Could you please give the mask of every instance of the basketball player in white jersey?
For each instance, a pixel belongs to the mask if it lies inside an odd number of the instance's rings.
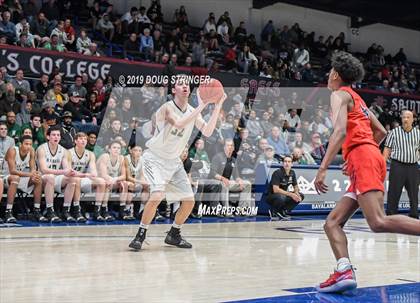
[[[142,157],[144,175],[150,187],[150,197],[143,212],[139,229],[135,237],[129,245],[131,249],[140,250],[145,239],[148,227],[155,215],[157,207],[166,195],[167,201],[182,201],[172,226],[165,239],[165,243],[182,248],[192,248],[192,245],[183,238],[180,233],[181,226],[189,216],[194,206],[194,197],[189,180],[185,171],[180,157],[191,136],[194,126],[198,128],[204,136],[211,136],[216,125],[226,95],[216,104],[208,123],[202,118],[201,113],[208,104],[203,102],[197,92],[199,106],[195,108],[188,104],[190,88],[185,78],[178,77],[172,91],[174,99],[162,105],[156,112],[155,131],[153,137],[146,142],[147,149]]]
[[[105,192],[105,194],[101,209],[95,206],[95,212],[94,217],[99,221],[102,219],[108,222],[115,219],[108,211],[108,202],[110,194],[113,190],[118,190],[120,193],[120,207],[125,207],[128,191],[128,183],[126,180],[126,174],[124,162],[124,156],[121,155],[121,143],[117,141],[113,141],[109,146],[109,153],[102,154],[99,158],[97,163],[99,176],[105,180],[107,186]]]
[[[41,215],[40,207],[42,192],[42,181],[40,172],[36,170],[35,157],[35,152],[32,146],[33,141],[31,136],[23,136],[20,140],[20,146],[14,146],[9,148],[5,156],[6,164],[6,175],[4,179],[5,188],[8,188],[7,195],[7,202],[5,218],[6,223],[16,223],[16,219],[12,216],[12,209],[16,194],[18,189],[25,193],[29,194],[33,192],[34,198],[34,215],[37,220],[41,222],[47,222],[47,219]]]
[[[78,181],[76,177],[74,177],[75,171],[71,169],[71,165],[68,160],[68,151],[59,144],[61,137],[60,126],[51,126],[47,131],[47,142],[39,146],[37,150],[37,155],[38,165],[41,172],[47,209],[46,217],[53,223],[57,222],[61,222],[61,220],[56,214],[53,207],[54,197],[54,192],[61,193],[64,188],[64,206],[62,216],[66,222],[77,222],[70,214],[70,208],[73,197],[76,184]]]
[[[129,154],[125,156],[125,160],[126,174],[127,175],[126,179],[128,183],[128,189],[127,206],[131,205],[133,197],[135,193],[140,193],[140,208],[139,213],[141,213],[144,207],[144,203],[146,203],[149,197],[149,190],[148,185],[144,177],[142,170],[142,163],[141,161],[142,149],[139,145],[129,146]]]
[[[69,150],[69,161],[73,170],[76,171],[75,177],[79,178],[74,192],[73,203],[74,210],[73,215],[77,222],[84,223],[86,222],[86,218],[81,214],[80,199],[81,193],[91,193],[93,190],[96,194],[96,203],[101,204],[104,198],[106,185],[104,179],[98,177],[96,165],[96,158],[92,151],[86,150],[87,140],[87,135],[82,132],[78,132],[74,138],[75,146]]]

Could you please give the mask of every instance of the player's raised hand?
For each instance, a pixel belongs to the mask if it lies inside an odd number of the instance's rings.
[[[325,193],[328,191],[328,187],[325,183],[326,172],[327,171],[319,169],[314,182],[315,187],[318,193],[318,194]]]

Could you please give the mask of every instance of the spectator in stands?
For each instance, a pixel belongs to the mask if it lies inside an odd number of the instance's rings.
[[[122,27],[122,32],[125,33],[131,33],[136,31],[130,31],[129,28],[131,29],[132,28],[132,24],[133,22],[137,23],[138,15],[138,9],[135,7],[131,7],[130,11],[125,13],[120,19]]]
[[[95,92],[97,96],[96,98],[96,102],[95,107],[99,107],[98,106],[102,108],[104,106],[106,99],[106,87],[105,87],[102,79],[100,78],[98,78],[95,82],[95,84],[93,88],[92,87],[92,92]]]
[[[101,55],[97,48],[97,44],[95,43],[91,43],[88,48],[89,49],[84,52],[84,55],[100,57]]]
[[[308,63],[304,65],[304,68],[301,73],[301,80],[307,82],[314,82],[316,79],[316,77],[312,69],[312,67],[310,63]]]
[[[210,32],[211,30],[216,31],[216,24],[214,16],[210,17],[209,17],[207,21],[205,23],[203,29],[205,34],[211,33]]]
[[[26,99],[26,95],[31,91],[30,83],[26,80],[24,78],[24,74],[22,69],[18,69],[16,72],[15,78],[10,81],[15,89],[15,96],[20,102],[24,99]]]
[[[390,92],[395,94],[399,94],[400,93],[399,84],[398,82],[393,82],[391,89],[390,87]]]
[[[143,32],[143,30],[151,24],[151,22],[149,18],[146,13],[146,9],[143,5],[139,10],[138,20],[140,27],[140,31],[138,32]]]
[[[304,48],[304,44],[302,42],[299,47],[300,48],[296,48],[293,53],[293,66],[296,72],[297,71],[301,71],[308,62],[309,64],[310,59],[309,52]]]
[[[55,51],[62,52],[66,51],[64,44],[59,43],[59,38],[58,36],[54,34],[55,35],[51,35],[50,41],[48,42],[44,45],[44,49],[51,50]]]
[[[43,12],[48,20],[54,21],[58,21],[60,18],[60,9],[58,5],[55,0],[48,0],[48,2],[45,2],[42,7],[41,10],[41,12]]]
[[[55,27],[51,33],[51,37],[50,37],[52,40],[52,36],[55,35],[58,37],[58,44],[62,44],[64,45],[68,43],[69,41],[67,35],[65,31],[65,24],[63,20],[60,20],[58,23],[56,29]]]
[[[407,57],[404,52],[403,48],[400,48],[398,52],[394,57],[394,61],[400,64],[406,64],[407,62]]]
[[[235,42],[239,45],[242,45],[246,40],[247,35],[247,31],[245,27],[245,22],[241,21],[239,25],[235,30],[234,34],[234,38]]]
[[[264,165],[265,171],[267,176],[269,175],[270,167],[275,164],[280,164],[280,163],[279,159],[274,157],[275,153],[274,148],[267,143],[267,144],[264,144],[264,149],[260,155],[258,157],[255,163],[255,171],[259,165]]]
[[[97,133],[95,132],[91,132],[89,133],[88,134],[88,142],[86,146],[86,149],[94,153],[94,154],[97,160],[101,154],[102,155],[105,152],[101,147],[96,144],[97,138]]]
[[[229,205],[229,192],[240,192],[239,202],[238,207],[253,206],[254,202],[251,196],[251,183],[241,179],[238,169],[235,165],[235,158],[233,157],[234,147],[234,142],[231,140],[225,140],[224,151],[217,154],[212,160],[211,165],[211,169],[209,177],[213,179],[213,182],[209,182],[209,185],[213,183],[221,187],[221,202],[223,206],[228,207]]]
[[[78,53],[84,53],[87,51],[88,51],[90,44],[92,43],[90,39],[87,35],[86,31],[83,27],[80,31],[80,35],[77,39],[76,44],[76,48]]]
[[[281,220],[287,220],[291,218],[288,213],[296,207],[304,198],[303,194],[299,192],[299,188],[297,182],[296,174],[292,167],[292,156],[286,156],[283,161],[283,167],[281,167],[274,172],[272,176],[269,184],[267,200],[271,207],[270,213],[271,217],[276,216]]]
[[[325,156],[326,150],[321,140],[321,135],[317,132],[316,132],[312,134],[311,141],[311,149],[312,147],[311,155],[318,165],[319,164],[321,163],[324,156]]]
[[[32,21],[38,13],[39,9],[35,0],[29,0],[25,3],[23,3],[23,15],[27,17],[29,22],[33,22]]]
[[[144,35],[141,36],[140,43],[140,51],[144,56],[147,62],[151,61],[151,60],[153,57],[153,52],[154,48],[153,39],[150,35],[150,30],[149,28],[145,28],[144,31]]]
[[[303,134],[300,132],[296,132],[294,139],[294,141],[290,143],[289,148],[291,150],[292,150],[297,147],[302,149],[304,153],[310,153],[312,150],[311,146],[303,140]]]
[[[13,138],[12,138],[7,135],[8,131],[7,125],[4,121],[0,121],[0,161],[2,164],[0,167],[0,172],[3,176],[4,174],[3,169],[4,165],[3,164],[7,150],[11,147],[15,146],[15,142]]]
[[[74,139],[76,135],[77,131],[72,122],[72,113],[68,111],[66,111],[63,113],[61,125],[61,138],[60,143],[64,148],[69,149],[73,147],[74,145]]]
[[[113,24],[110,20],[109,15],[105,13],[102,16],[98,22],[96,28],[96,29],[100,31],[103,36],[104,37],[110,41],[108,42],[112,42],[113,40],[115,29]]]
[[[258,137],[260,136],[264,136],[264,131],[262,127],[257,119],[255,110],[251,110],[249,115],[249,119],[247,122],[247,129],[249,130],[249,134],[250,138],[254,140]]]
[[[92,122],[95,126],[96,122],[96,118],[92,116],[91,112],[82,104],[80,95],[79,95],[78,91],[73,91],[70,95],[69,103],[68,101],[64,106],[63,110],[71,113],[72,115],[72,120],[74,125],[80,129],[81,129],[81,125],[83,125],[87,123],[88,122]],[[87,132],[86,129],[82,130]]]
[[[39,114],[32,114],[31,117],[31,121],[27,124],[22,125],[22,129],[28,128],[31,130],[32,134],[33,141],[32,144],[35,149],[41,144],[46,142],[46,136],[47,128],[44,128],[44,125],[42,125],[41,121],[41,115]]]
[[[82,81],[82,76],[80,75],[76,75],[74,79],[75,83],[70,86],[68,92],[70,95],[74,92],[77,92],[80,99],[80,102],[84,103],[86,101],[87,91],[86,87],[83,86]]]
[[[275,30],[272,19],[271,21],[270,19],[264,27],[261,33],[261,40],[267,42],[271,42],[271,39],[274,33],[275,33]]]
[[[11,15],[12,14],[8,11],[4,11],[2,15],[2,20],[0,20],[0,35],[2,35],[6,37],[9,44],[11,44],[15,43],[17,39],[16,34],[16,28],[14,23],[10,21]]]
[[[101,17],[101,11],[99,2],[94,2],[93,8],[92,6],[89,11],[90,19],[91,24],[93,29],[96,29],[97,25],[98,22]]]
[[[219,25],[218,25],[217,29],[217,33],[219,36],[221,40],[225,44],[229,44],[230,40],[229,31],[229,27],[226,21],[224,21]]]
[[[38,100],[39,99],[43,99],[49,88],[48,77],[48,75],[44,74],[42,74],[39,81],[35,86],[35,92]]]
[[[301,121],[299,116],[297,113],[297,109],[292,109],[286,114],[285,118],[288,124],[288,131],[294,132],[301,127]]]
[[[292,154],[293,162],[300,165],[315,165],[316,163],[315,161],[309,153],[305,152],[304,151],[302,148],[296,147],[294,148],[293,149]]]
[[[264,132],[264,136],[268,136],[271,132],[271,131],[274,126],[270,120],[270,115],[266,110],[264,113],[263,111],[262,119],[260,123],[261,126]]]
[[[43,12],[40,12],[35,20],[31,26],[33,35],[37,35],[42,38],[48,38],[50,33],[50,23]]]
[[[199,41],[197,40],[193,42],[192,55],[193,63],[199,66],[203,67],[207,67],[207,69],[210,69],[214,61],[211,59],[207,57],[208,51],[208,43],[205,39],[205,41]]]
[[[239,174],[244,178],[250,178],[254,173],[255,162],[257,157],[256,150],[255,146],[252,143],[248,138],[248,133],[249,133],[247,129],[242,129],[240,132],[240,141],[239,139],[240,144],[238,144],[238,149],[236,153],[238,170]]]
[[[229,15],[229,12],[227,11],[225,11],[223,15],[220,16],[217,22],[217,26],[222,24],[225,21],[229,28],[229,35],[231,35],[233,31],[233,24]]]
[[[22,103],[21,111],[16,115],[16,124],[20,126],[21,127],[22,125],[30,123],[30,119],[32,110],[32,101],[28,99]]]
[[[44,97],[44,103],[47,102],[53,102],[54,106],[57,106],[61,110],[68,101],[68,95],[63,93],[62,92],[62,85],[60,82],[56,82],[53,88],[47,91],[46,95]]]
[[[238,65],[240,69],[243,73],[248,73],[248,71],[253,62],[257,62],[258,64],[258,60],[255,55],[251,52],[249,47],[248,45],[244,45],[243,50],[239,53],[238,60]]]
[[[64,28],[67,38],[67,42],[66,47],[69,49],[73,50],[74,48],[74,44],[76,41],[76,33],[74,28],[72,27],[70,18],[66,18]]]
[[[19,39],[17,43],[15,44],[18,46],[26,48],[35,48],[35,46],[33,38],[33,36],[31,40],[28,39],[28,34],[26,33],[21,33],[19,37]]]
[[[202,167],[199,171],[200,175],[200,178],[207,178],[208,174],[209,174],[211,165],[209,156],[206,150],[205,149],[205,141],[201,138],[200,138],[196,140],[196,141],[193,148],[191,148],[188,155],[191,160],[195,161],[199,161],[202,163]]]
[[[314,44],[312,51],[316,57],[324,58],[326,57],[328,53],[328,49],[325,43],[324,42],[324,36],[320,35],[318,38],[318,39]]]
[[[12,84],[13,83],[6,83],[5,88],[3,94],[0,98],[0,116],[6,115],[7,112],[12,111],[16,113],[20,112],[21,105],[20,104],[15,96],[15,89]]]
[[[137,34],[136,33],[132,33],[129,35],[129,39],[128,39],[124,42],[123,49],[123,55],[125,59],[128,59],[128,56],[138,57],[139,53],[139,42],[137,38]]]
[[[8,130],[8,136],[14,139],[16,144],[19,142],[21,128],[16,122],[16,114],[12,111],[8,112],[7,113],[6,119],[6,123]]]
[[[290,153],[289,149],[285,141],[281,138],[280,134],[280,130],[278,126],[274,126],[271,131],[271,135],[267,138],[269,145],[273,146],[276,154],[282,157],[282,156],[289,155]]]

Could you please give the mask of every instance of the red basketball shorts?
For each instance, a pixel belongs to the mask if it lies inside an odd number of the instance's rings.
[[[347,191],[346,196],[349,196],[355,199],[359,195],[370,191],[377,190],[385,192],[384,181],[385,183],[387,169],[386,168],[386,163],[380,151],[376,146],[368,144],[362,144],[351,150],[347,157],[348,171],[350,178],[351,185]]]

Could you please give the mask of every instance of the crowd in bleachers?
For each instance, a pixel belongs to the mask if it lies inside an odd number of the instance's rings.
[[[227,11],[219,17],[211,11],[201,27],[192,26],[188,20],[188,7],[182,6],[174,12],[174,16],[163,16],[160,0],[152,0],[150,7],[132,7],[128,12],[116,12],[113,5],[105,0],[95,0],[92,7],[87,7],[87,1],[60,1],[50,0],[41,7],[36,7],[36,1],[21,1],[2,1],[0,8],[0,43],[15,44],[24,47],[38,47],[58,51],[73,51],[83,54],[97,56],[104,55],[110,49],[119,51],[111,56],[135,60],[183,66],[201,66],[213,71],[222,70],[282,80],[290,80],[325,83],[331,55],[336,50],[347,50],[351,48],[344,33],[328,37],[300,27],[298,23],[276,28],[272,20],[268,20],[261,33],[259,39],[253,34],[248,33],[246,19],[234,25]],[[359,86],[388,92],[418,94],[419,90],[418,76],[419,70],[412,65],[402,49],[394,56],[387,54],[381,45],[374,43],[364,52],[356,54],[364,63],[367,72],[364,80]]]

